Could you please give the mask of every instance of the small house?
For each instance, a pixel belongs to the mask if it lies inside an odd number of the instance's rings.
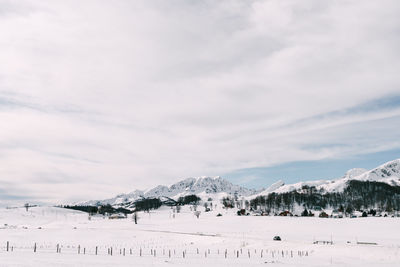
[[[126,215],[122,213],[115,213],[117,214],[113,214],[108,217],[110,219],[125,219],[126,217]]]
[[[339,210],[333,210],[331,216],[331,217],[336,218],[343,218],[343,213],[338,211]]]
[[[286,210],[286,211],[281,212],[279,215],[280,216],[293,216],[293,214],[291,212]]]
[[[329,216],[326,212],[322,211],[319,215],[320,218],[329,218]]]

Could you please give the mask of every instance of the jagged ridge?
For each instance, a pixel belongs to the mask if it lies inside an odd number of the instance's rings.
[[[96,200],[80,203],[80,205],[104,205],[108,204],[113,205],[126,205],[142,198],[158,198],[173,199],[177,200],[179,197],[191,194],[195,194],[203,198],[210,196],[216,196],[220,198],[227,195],[236,195],[240,197],[244,197],[253,198],[260,195],[267,195],[272,192],[279,193],[294,191],[295,190],[300,191],[305,186],[311,187],[315,186],[317,190],[328,192],[342,192],[346,187],[350,180],[371,181],[381,182],[396,186],[400,186],[400,159],[396,159],[371,170],[357,168],[347,171],[343,177],[331,180],[321,180],[301,182],[287,185],[282,181],[278,181],[265,190],[255,190],[246,188],[242,186],[236,185],[220,177],[210,177],[188,178],[168,186],[160,185],[146,191],[136,190],[127,194],[121,194],[113,198],[102,200]]]
[[[113,198],[102,200],[97,200],[80,203],[82,205],[104,205],[108,204],[113,205],[123,205],[127,203],[131,203],[142,198],[160,198],[165,197],[177,200],[179,197],[187,195],[194,194],[204,197],[211,195],[220,194],[227,195],[248,196],[252,195],[258,191],[233,184],[225,179],[218,177],[201,177],[197,178],[188,178],[168,186],[160,185],[146,191],[136,190],[127,194],[121,194]]]

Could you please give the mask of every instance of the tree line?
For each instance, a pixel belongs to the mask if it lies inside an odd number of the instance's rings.
[[[132,211],[121,207],[117,208],[112,207],[110,204],[106,204],[108,205],[93,206],[87,205],[67,205],[61,206],[64,208],[82,211],[91,214],[101,214],[103,215],[108,214],[121,213],[128,214],[132,213]]]
[[[374,209],[381,211],[391,212],[400,210],[400,186],[392,186],[388,184],[380,182],[351,180],[347,184],[343,192],[326,192],[324,189],[318,190],[313,186],[303,186],[301,190],[282,193],[271,193],[265,196],[258,196],[250,201],[250,207],[253,209],[260,209],[269,213],[276,213],[283,210],[293,211],[296,205],[302,206],[307,209],[316,210],[330,208],[349,213],[355,210],[361,211],[365,210]]]
[[[158,198],[145,198],[139,199],[133,202],[134,203],[128,202],[122,204],[129,206],[133,209],[128,209],[121,207],[115,208],[109,204],[103,205],[97,205],[93,206],[89,205],[65,205],[61,207],[65,208],[82,211],[86,212],[90,214],[110,214],[119,213],[130,214],[136,211],[148,211],[160,208],[162,205],[173,206],[187,205],[189,204],[193,205],[197,205],[201,199],[201,198],[196,195],[192,194],[187,196],[179,197],[177,201],[169,199],[165,203]]]

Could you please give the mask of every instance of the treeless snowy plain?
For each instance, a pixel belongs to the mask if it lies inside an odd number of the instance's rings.
[[[12,209],[0,208],[0,266],[172,266],[258,266],[262,265],[285,266],[399,266],[400,258],[400,218],[387,218],[379,217],[334,219],[289,217],[235,216],[235,210],[216,209],[210,212],[202,212],[198,220],[188,206],[184,206],[180,213],[174,215],[168,206],[149,213],[139,213],[139,220],[137,225],[129,218],[116,220],[100,217],[93,217],[89,221],[87,213],[52,207],[40,207],[30,208],[28,212],[24,208]],[[333,245],[313,242],[333,240]],[[273,241],[274,235],[279,235],[283,241]],[[57,244],[61,251],[57,254]],[[108,255],[112,247],[113,255]],[[10,244],[7,253],[7,240]],[[359,244],[364,242],[377,244]],[[218,212],[224,216],[217,217]],[[36,253],[33,251],[36,242]]]

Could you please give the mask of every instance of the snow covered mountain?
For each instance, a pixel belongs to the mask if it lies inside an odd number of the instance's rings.
[[[102,204],[119,205],[135,201],[142,198],[164,198],[177,200],[179,197],[187,195],[195,194],[204,199],[205,198],[212,197],[221,198],[226,195],[249,196],[257,193],[257,191],[233,184],[225,179],[218,177],[201,177],[197,178],[188,178],[168,186],[160,185],[146,191],[136,190],[127,194],[121,194],[113,198],[102,200],[96,200],[80,203],[82,205],[97,205]]]
[[[386,163],[371,170],[356,168],[347,171],[343,177],[331,180],[319,180],[300,182],[286,185],[283,181],[279,180],[266,189],[256,190],[243,187],[232,183],[220,177],[210,177],[188,178],[168,186],[160,185],[145,191],[138,190],[125,194],[121,194],[113,198],[102,200],[93,200],[78,204],[83,205],[102,205],[109,204],[115,206],[122,206],[143,198],[159,198],[164,201],[175,200],[182,196],[196,194],[204,200],[210,197],[214,199],[220,199],[225,196],[233,196],[244,197],[251,199],[261,195],[267,195],[274,192],[279,193],[294,191],[302,191],[304,187],[310,187],[314,186],[318,191],[325,192],[341,192],[346,188],[347,184],[350,180],[368,181],[374,181],[381,182],[396,186],[400,186],[400,158]]]
[[[349,180],[369,181],[373,181],[386,183],[390,185],[396,186],[400,186],[400,158],[392,161],[388,162],[369,171],[365,169],[358,168],[352,169],[346,172],[344,176],[340,178],[332,180],[321,180],[301,182],[293,184],[286,185],[280,181],[276,183],[266,190],[257,195],[266,195],[273,192],[278,193],[290,192],[295,190],[300,191],[305,186],[310,187],[315,186],[317,190],[322,190],[326,192],[340,192],[344,190]]]

